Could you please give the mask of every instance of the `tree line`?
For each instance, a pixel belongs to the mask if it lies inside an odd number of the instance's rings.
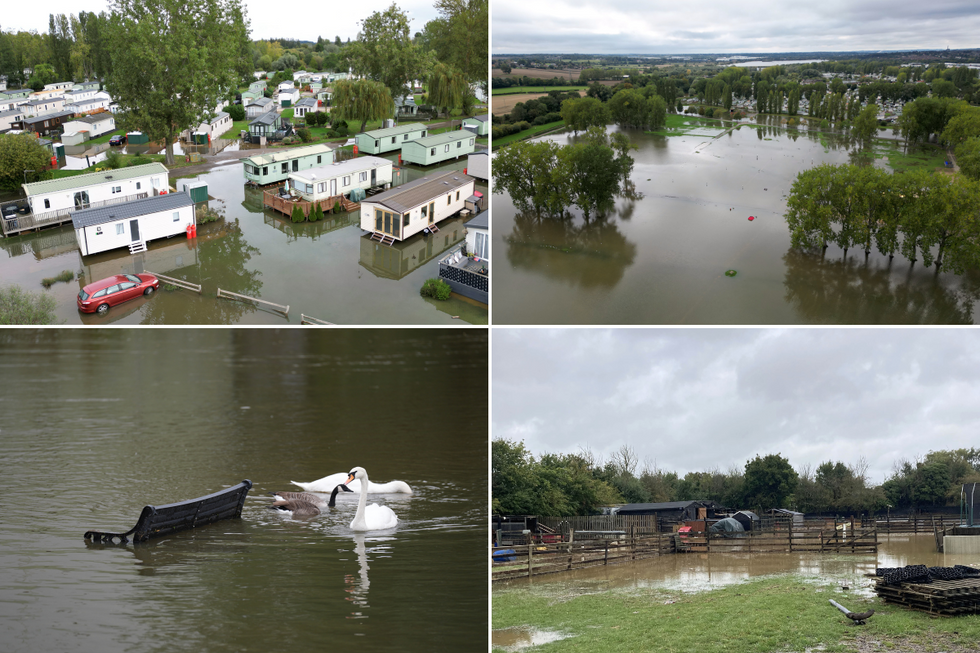
[[[862,458],[853,464],[828,459],[815,467],[808,464],[795,468],[781,454],[758,455],[741,465],[732,465],[726,472],[715,469],[679,475],[646,462],[642,467],[634,450],[626,444],[604,461],[587,449],[577,454],[533,454],[521,443],[496,438],[492,443],[492,509],[495,514],[524,514],[559,517],[594,514],[603,506],[630,503],[650,503],[693,500],[711,500],[733,509],[787,508],[807,513],[833,513],[842,515],[958,505],[961,484],[980,481],[980,448],[929,452],[922,459],[897,461],[888,480],[876,486],[867,478],[867,463]]]
[[[874,167],[824,164],[798,174],[788,198],[786,218],[793,247],[803,249],[821,249],[833,242],[846,253],[851,248],[862,248],[867,256],[874,248],[891,259],[898,252],[912,263],[921,259],[926,267],[935,264],[937,271],[948,271],[959,274],[980,264],[980,182],[963,177],[917,170],[894,174]]]

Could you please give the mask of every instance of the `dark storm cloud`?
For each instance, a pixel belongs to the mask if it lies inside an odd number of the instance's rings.
[[[494,0],[492,4],[493,53],[561,52],[566,53],[641,53],[826,51],[857,50],[960,48],[976,47],[980,20],[980,6],[971,1],[942,0],[926,3],[903,1],[890,2],[861,0],[854,2],[840,0],[802,5],[750,0],[727,6],[668,2],[627,0],[613,4],[577,0],[533,1]]]
[[[852,464],[865,457],[872,482],[882,483],[897,460],[925,455],[930,450],[976,446],[980,417],[980,334],[971,330],[880,329],[685,329],[575,329],[549,330],[495,329],[493,341],[493,436],[524,441],[533,452],[577,452],[587,448],[604,458],[627,443],[649,464],[684,473],[698,470],[739,468],[756,455],[779,452],[798,468],[831,460]]]

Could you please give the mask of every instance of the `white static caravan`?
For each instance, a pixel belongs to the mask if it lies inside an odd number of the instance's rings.
[[[464,172],[469,175],[485,181],[489,181],[489,160],[490,158],[488,150],[482,150],[468,155],[467,162],[467,166]]]
[[[78,244],[83,256],[123,247],[143,250],[147,241],[186,233],[188,226],[195,224],[194,202],[188,193],[171,193],[154,197],[98,208],[81,210],[72,212],[72,222]]]
[[[312,168],[289,174],[288,181],[290,189],[294,190],[306,201],[319,201],[347,193],[355,189],[367,189],[382,186],[386,187],[391,184],[393,176],[393,163],[387,159],[370,156],[362,156],[355,159]]]
[[[465,208],[466,200],[475,193],[475,180],[470,176],[454,171],[428,175],[361,201],[361,229],[397,240],[404,240],[438,222],[455,215]]]
[[[33,215],[37,219],[47,219],[46,214],[66,215],[72,210],[133,200],[167,191],[169,186],[168,169],[160,163],[154,163],[37,182],[22,185]]]

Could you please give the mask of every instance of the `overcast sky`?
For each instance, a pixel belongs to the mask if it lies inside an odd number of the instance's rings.
[[[357,23],[377,11],[384,11],[392,4],[392,0],[367,0],[363,2],[319,2],[285,3],[274,0],[243,0],[251,21],[252,39],[257,40],[278,37],[315,41],[319,35],[332,40],[338,35],[344,40],[355,39],[358,31]],[[39,8],[28,3],[6,2],[0,18],[0,27],[5,31],[35,30],[40,33],[48,32],[50,14],[76,14],[80,11],[102,12],[108,10],[107,0],[48,0]],[[396,4],[412,19],[410,24],[412,33],[421,31],[427,22],[437,17],[433,0],[395,0]]]
[[[492,0],[492,53],[719,53],[901,49],[972,48],[980,46],[980,4],[973,0],[825,0],[809,3],[791,3],[768,0],[742,0],[732,3],[694,3],[669,0],[621,0],[614,3],[600,0]]]
[[[533,453],[579,453],[585,447],[605,460],[625,443],[634,448],[641,462],[683,475],[688,472],[740,467],[757,455],[780,453],[798,470],[807,462],[814,468],[827,459],[853,465],[863,455],[869,464],[869,481],[880,485],[890,474],[896,459],[922,457],[930,450],[980,447],[980,331],[973,329],[554,329],[493,329],[492,437],[524,442]]]

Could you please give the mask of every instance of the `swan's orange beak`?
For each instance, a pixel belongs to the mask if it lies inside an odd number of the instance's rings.
[[[352,472],[348,477],[346,483],[346,484],[350,484],[355,478],[355,476]]]

